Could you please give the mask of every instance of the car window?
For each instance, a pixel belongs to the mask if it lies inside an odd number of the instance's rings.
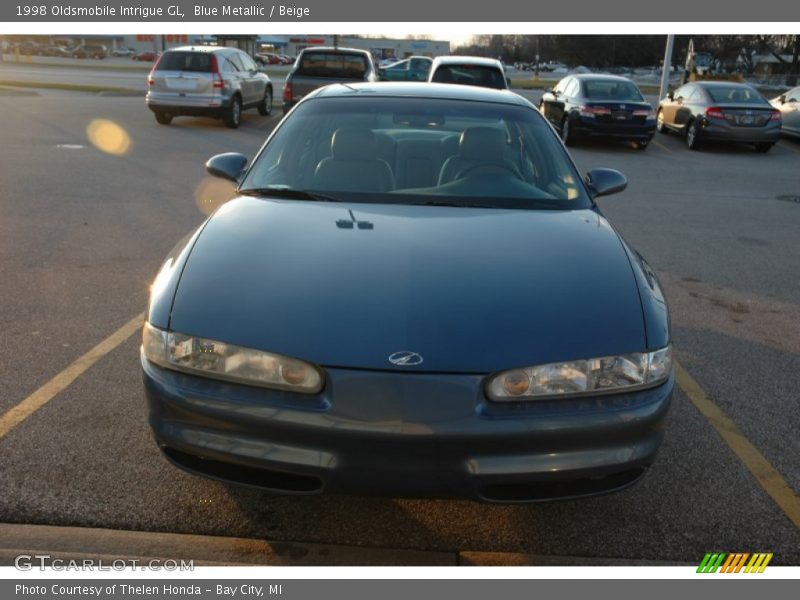
[[[747,86],[731,86],[721,85],[719,86],[711,86],[707,87],[707,91],[713,102],[720,103],[730,102],[735,103],[758,104],[763,104],[766,102],[758,91]]]
[[[796,88],[788,92],[786,96],[786,102],[800,102],[800,88]]]
[[[439,65],[434,74],[431,81],[441,83],[448,83],[488,87],[496,89],[505,89],[507,85],[504,74],[497,68],[489,66],[467,63],[463,64],[447,64]]]
[[[595,80],[589,79],[583,81],[584,93],[587,99],[598,100],[629,101],[643,101],[643,98],[636,85],[629,81],[621,80]]]
[[[566,87],[564,94],[569,97],[576,97],[579,87],[578,81],[572,78]]]
[[[411,68],[415,70],[426,70],[430,67],[428,61],[418,59],[412,59],[410,63]]]
[[[207,53],[176,51],[168,51],[163,54],[156,66],[156,70],[175,71],[212,72],[211,55]]]
[[[243,66],[245,71],[253,71],[257,70],[257,67],[252,59],[246,54],[241,53],[236,55],[240,60]]]
[[[559,93],[563,93],[565,91],[566,87],[571,80],[570,78],[565,78],[561,80],[560,80],[554,89],[555,89],[555,91]]]
[[[361,97],[311,99],[300,104],[281,125],[252,166],[240,188],[242,192],[267,188],[311,191],[355,202],[406,203],[444,202],[461,206],[487,206],[503,208],[585,208],[591,204],[576,170],[552,129],[534,108],[514,105],[424,98]]]
[[[296,74],[304,76],[337,78],[354,79],[362,79],[366,74],[368,66],[366,56],[359,54],[336,52],[315,52],[304,52],[297,67]]]
[[[244,71],[246,70],[241,60],[241,57],[239,53],[231,53],[225,55],[225,62],[232,66],[233,70],[238,71]]]
[[[680,87],[673,92],[673,97],[676,99],[682,98],[683,99],[687,99],[691,93],[692,89],[692,86],[686,85],[681,87]]]

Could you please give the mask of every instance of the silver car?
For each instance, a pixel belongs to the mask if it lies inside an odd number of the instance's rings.
[[[781,112],[782,118],[782,134],[800,139],[800,85],[771,100],[770,102],[773,107]]]
[[[153,112],[158,123],[168,125],[175,116],[208,116],[222,119],[229,128],[239,127],[241,119],[241,111],[248,108],[256,108],[260,114],[266,116],[272,112],[273,86],[268,76],[260,71],[249,55],[235,48],[218,47],[186,46],[165,51],[148,76],[147,106]]]

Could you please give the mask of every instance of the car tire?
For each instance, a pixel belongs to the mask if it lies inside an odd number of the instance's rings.
[[[267,88],[263,99],[261,103],[259,104],[258,109],[259,114],[263,116],[268,116],[271,114],[273,105],[273,94],[271,88]]]
[[[640,140],[635,140],[634,143],[636,149],[641,151],[645,150],[648,146],[650,141],[649,139],[642,139]]]
[[[563,119],[561,126],[561,138],[565,145],[570,146],[574,145],[575,141],[575,135],[570,124],[570,120],[568,116]]]
[[[657,131],[662,134],[667,135],[669,131],[664,122],[663,110],[659,109],[657,113],[656,122],[657,122],[656,127]]]
[[[229,107],[223,112],[223,119],[227,128],[238,128],[241,121],[241,112],[242,106],[241,101],[238,96],[234,96]]]
[[[770,151],[774,144],[770,143],[766,142],[768,143],[757,143],[755,144],[755,148],[756,152],[762,153],[766,153]]]
[[[165,125],[169,125],[172,121],[173,118],[171,114],[160,111],[154,113],[156,120],[159,124]]]
[[[699,146],[698,135],[696,121],[692,120],[687,124],[686,133],[686,143],[688,148],[692,150],[697,150]]]

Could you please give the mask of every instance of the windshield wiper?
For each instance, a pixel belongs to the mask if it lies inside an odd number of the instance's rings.
[[[257,196],[268,196],[284,198],[329,202],[342,202],[341,199],[311,191],[295,189],[283,186],[267,186],[269,187],[240,189],[239,193],[244,195]]]

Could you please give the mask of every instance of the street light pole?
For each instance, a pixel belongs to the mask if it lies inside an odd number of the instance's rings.
[[[659,95],[659,101],[666,96],[669,84],[669,76],[671,68],[671,61],[674,43],[674,34],[668,34],[663,64],[661,81]]]

